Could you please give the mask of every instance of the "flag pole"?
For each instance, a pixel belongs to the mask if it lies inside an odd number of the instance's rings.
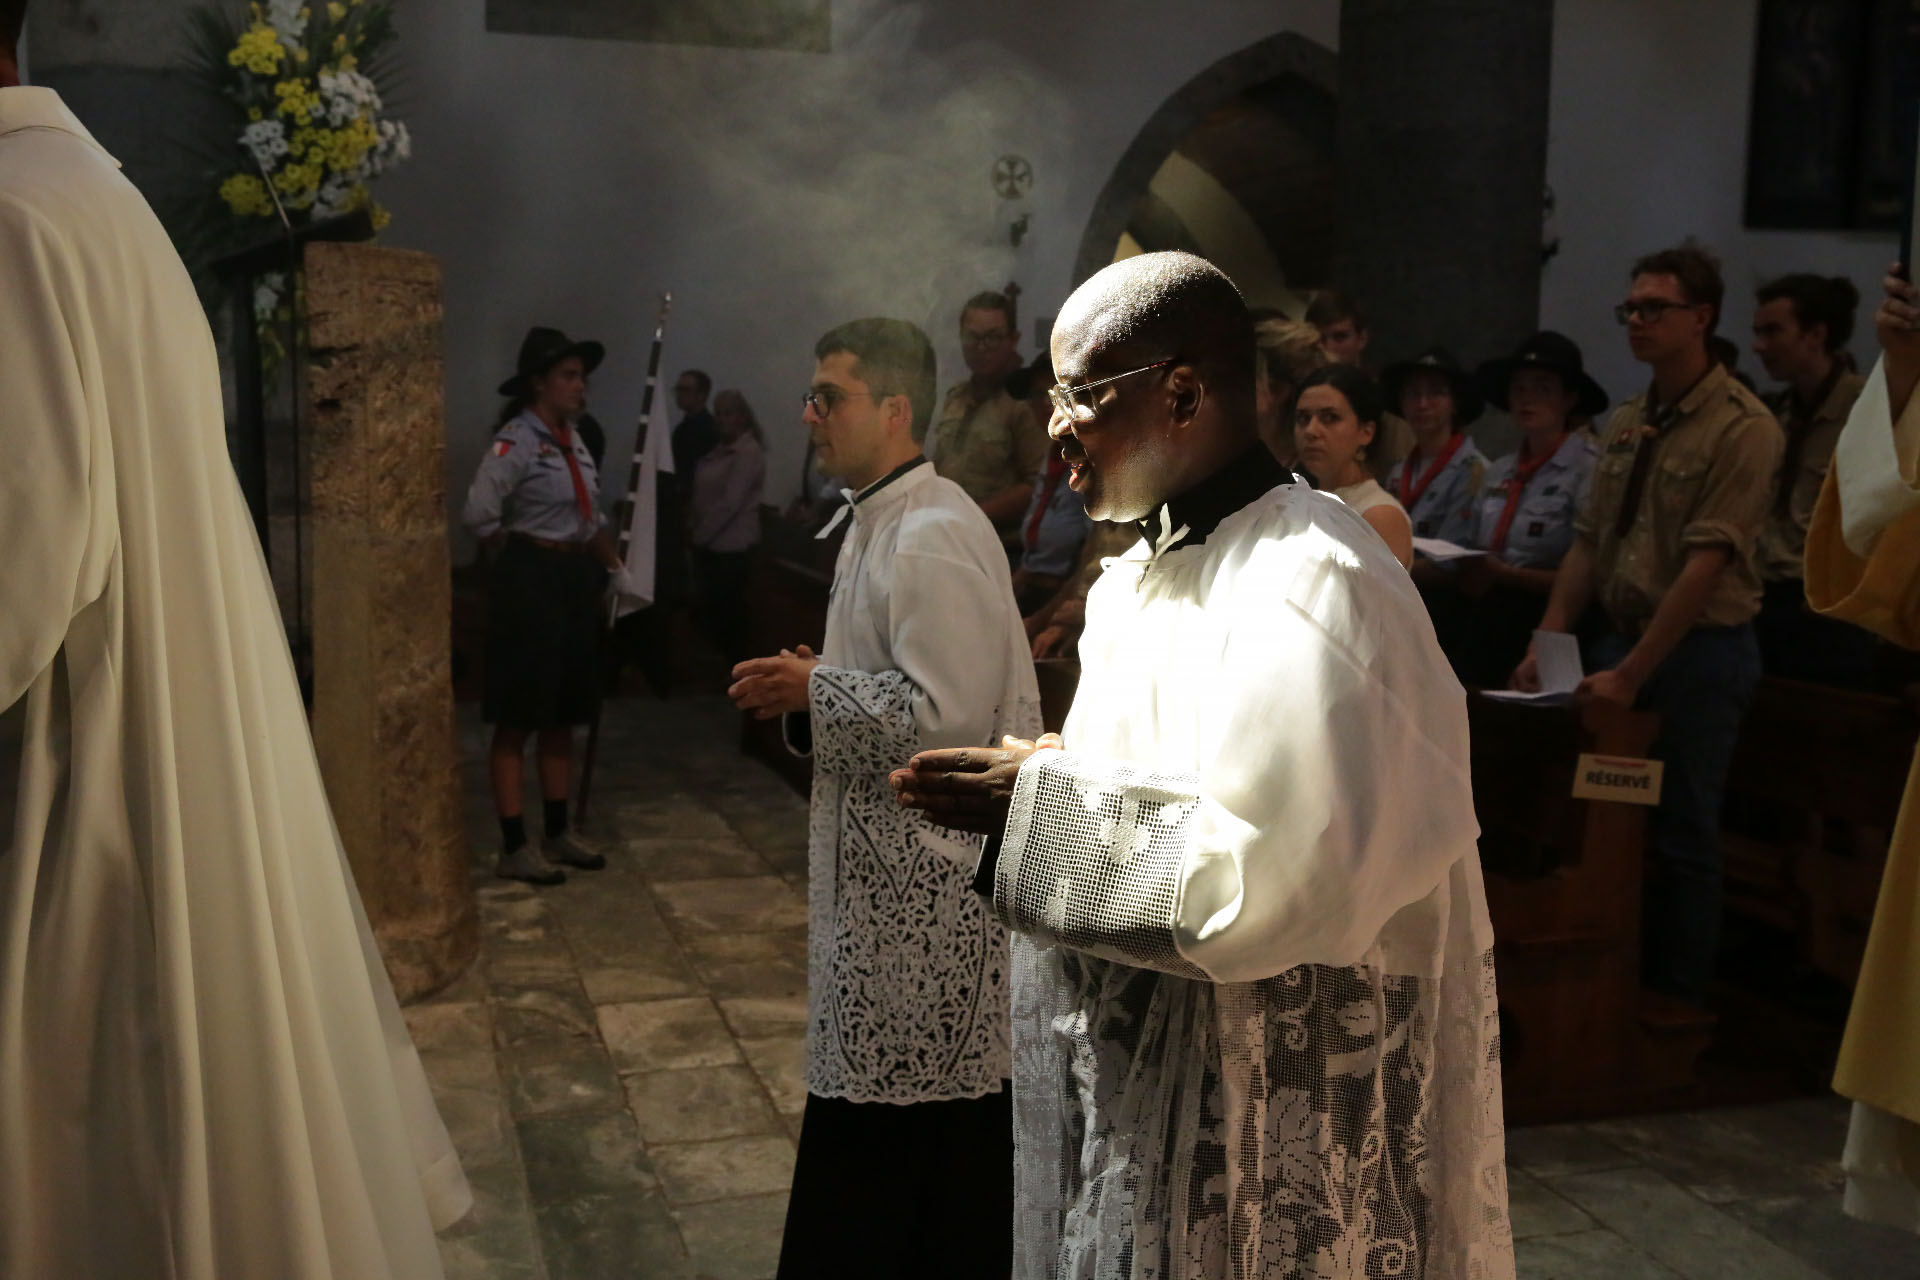
[[[638,507],[651,416],[656,394],[665,327],[672,305],[672,294],[668,291],[661,296],[652,343],[626,493],[618,509],[617,522],[619,559],[623,565],[627,563],[632,535],[633,514]],[[608,690],[603,677],[591,717],[582,761],[574,817],[576,826],[584,823],[588,811],[593,771],[595,767],[603,708]],[[618,593],[609,593],[606,622],[601,631],[602,654],[610,649],[614,641],[614,626],[620,616]]]

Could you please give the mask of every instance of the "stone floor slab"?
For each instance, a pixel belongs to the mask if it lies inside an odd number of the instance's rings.
[[[441,1052],[457,1054],[490,1052],[492,1038],[490,1013],[483,998],[470,1001],[446,1001],[410,1005],[402,1011],[414,1045],[423,1054]]]
[[[740,1052],[714,1004],[704,997],[602,1005],[597,1008],[600,1030],[620,1072],[649,1071],[722,1066],[740,1061]]]
[[[776,1271],[788,1197],[782,1192],[675,1208],[674,1212],[697,1273],[707,1280],[768,1280]]]
[[[1702,1201],[1652,1170],[1638,1168],[1569,1175],[1547,1181],[1547,1185],[1644,1253],[1691,1280],[1824,1280],[1819,1271],[1751,1228]]]
[[[796,1114],[803,1110],[806,1097],[804,1036],[791,1035],[739,1041],[739,1048],[781,1114]]]
[[[684,949],[700,981],[717,997],[806,995],[807,990],[806,939],[804,927],[763,934],[696,934],[685,938]]]
[[[1910,1232],[1854,1219],[1844,1214],[1840,1194],[1822,1194],[1808,1197],[1765,1198],[1724,1204],[1723,1211],[1781,1245],[1825,1274],[1843,1280],[1876,1280],[1880,1277],[1920,1277],[1920,1237]]]
[[[1845,1139],[1849,1104],[1835,1096],[1746,1107],[1623,1118],[1592,1124],[1589,1130],[1709,1203],[1721,1204],[1757,1197],[1838,1195],[1845,1181],[1839,1162]]]
[[[667,1143],[784,1132],[781,1123],[761,1083],[749,1068],[739,1065],[630,1075],[624,1078],[629,1107],[638,1123],[641,1136],[649,1144]]]
[[[638,839],[625,842],[620,849],[621,860],[629,862],[649,880],[659,882],[727,877],[766,876],[771,869],[766,861],[751,848],[737,840],[692,840]]]
[[[1597,1225],[1591,1217],[1532,1176],[1522,1171],[1510,1169],[1508,1178],[1511,1227],[1516,1240],[1594,1230]]]
[[[668,1201],[679,1206],[750,1195],[785,1191],[790,1185],[795,1154],[794,1144],[783,1134],[739,1137],[702,1142],[654,1145],[648,1150]]]
[[[1565,1124],[1512,1129],[1505,1132],[1508,1163],[1542,1177],[1629,1167],[1639,1162],[1585,1125]]]
[[[623,1107],[624,1096],[605,1049],[598,1042],[566,1041],[555,1044],[528,1045],[500,1051],[500,1063],[509,1109],[516,1118],[557,1113],[614,1110]]]
[[[439,1250],[449,1280],[537,1280],[546,1275],[536,1222],[521,1169],[516,1163],[496,1168],[466,1170],[474,1201],[468,1214],[439,1234]]]
[[[1610,1230],[1593,1230],[1587,1232],[1517,1241],[1515,1249],[1517,1280],[1690,1280],[1640,1251]]]
[[[493,999],[492,1016],[495,1043],[501,1048],[569,1040],[593,1041],[597,1036],[597,1029],[593,1006],[576,978],[562,984],[511,988],[497,991]]]
[[[718,1002],[723,1017],[734,1035],[742,1040],[804,1035],[808,1020],[808,1000],[803,994],[777,997],[740,997],[723,999]]]
[[[648,1191],[637,1194],[599,1194],[580,1197],[542,1207],[536,1212],[550,1280],[611,1280],[628,1277],[644,1277],[648,1280],[688,1280],[693,1274],[676,1222],[658,1192]]]
[[[654,889],[671,924],[682,937],[702,933],[763,933],[805,926],[806,902],[787,882],[775,876],[678,881],[655,885]]]
[[[682,793],[643,798],[622,797],[620,801],[609,805],[605,821],[625,839],[724,840],[732,839],[735,833],[718,813]]]
[[[635,1195],[659,1186],[650,1161],[643,1152],[633,1117],[624,1111],[527,1117],[516,1123],[530,1197],[536,1207],[595,1194]]]

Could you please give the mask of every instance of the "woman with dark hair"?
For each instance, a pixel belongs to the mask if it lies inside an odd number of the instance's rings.
[[[730,666],[748,658],[746,588],[751,548],[759,542],[766,467],[763,433],[750,406],[739,390],[723,390],[715,397],[713,410],[719,441],[698,460],[692,480],[688,534],[693,553],[695,583],[708,632]]]
[[[482,714],[495,728],[490,755],[491,778],[503,839],[496,875],[543,885],[563,883],[565,875],[553,862],[588,870],[603,868],[606,860],[568,830],[573,728],[590,720],[598,695],[600,604],[609,574],[624,571],[597,504],[598,469],[576,425],[584,406],[587,377],[605,355],[600,342],[573,342],[556,329],[534,328],[522,343],[516,373],[498,389],[508,399],[502,423],[469,491],[462,522],[494,553],[489,589]],[[528,738],[536,736],[544,808],[544,848],[529,845],[523,819],[524,753]]]
[[[1379,436],[1384,404],[1378,384],[1352,365],[1330,364],[1310,372],[1301,382],[1292,413],[1296,456],[1317,487],[1333,492],[1361,515],[1406,567],[1412,564],[1412,526],[1405,508],[1380,485],[1371,452]]]

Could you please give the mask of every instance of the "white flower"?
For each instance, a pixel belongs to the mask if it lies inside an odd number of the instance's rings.
[[[267,20],[284,43],[291,45],[298,43],[304,36],[308,20],[300,14],[307,0],[267,0]]]
[[[316,79],[329,125],[337,129],[356,117],[378,115],[382,105],[377,88],[369,77],[359,71],[322,71]]]
[[[281,292],[284,287],[284,274],[272,273],[259,278],[254,292],[253,303],[256,322],[263,323],[273,319],[279,305]]]
[[[275,169],[277,160],[288,153],[289,147],[283,123],[278,118],[250,123],[243,131],[240,140],[249,151],[262,171],[270,173]]]

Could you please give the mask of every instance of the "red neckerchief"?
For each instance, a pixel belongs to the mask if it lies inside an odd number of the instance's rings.
[[[1419,477],[1417,482],[1414,481],[1414,463],[1418,456],[1417,452],[1409,455],[1401,470],[1398,497],[1402,506],[1410,512],[1414,506],[1454,455],[1464,445],[1466,438],[1463,433],[1456,431],[1434,460]]]
[[[1041,525],[1051,500],[1068,470],[1063,451],[1057,444],[1053,449],[1049,459],[1044,483],[1039,499],[1023,533],[1023,545],[1030,550],[1035,546]]]
[[[573,448],[573,436],[571,428],[564,422],[557,427],[549,429],[566,460],[574,489],[576,501],[586,528],[590,530],[597,530],[597,519],[594,505],[585,482],[581,468]]]
[[[1511,478],[1504,508],[1490,541],[1489,551],[1497,556],[1504,550],[1509,531],[1526,487],[1534,475],[1556,454],[1557,450],[1532,459],[1528,457],[1529,445],[1523,441],[1516,463],[1515,471]]]

